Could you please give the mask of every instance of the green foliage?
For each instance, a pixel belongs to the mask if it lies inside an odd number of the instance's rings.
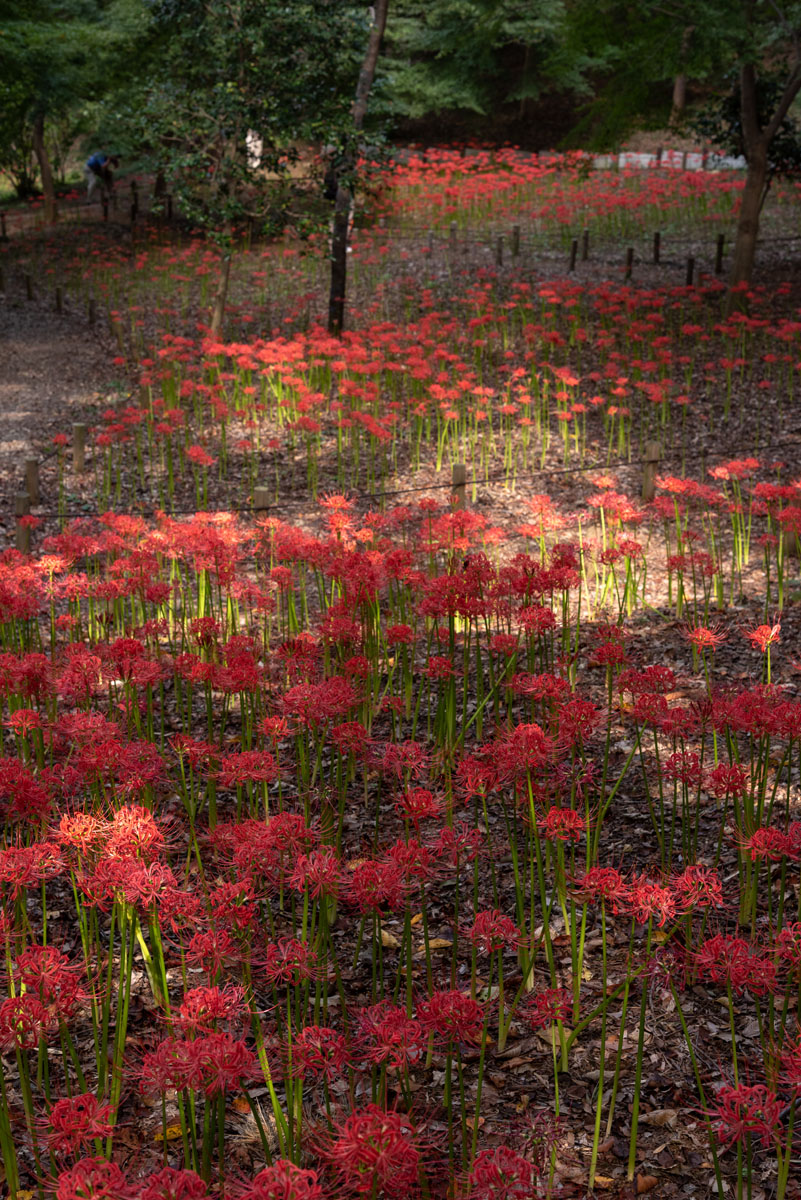
[[[560,42],[565,10],[563,0],[539,0],[524,6],[509,0],[433,0],[424,7],[414,0],[400,0],[391,8],[387,31],[388,53],[381,69],[386,75],[386,100],[394,111],[413,118],[448,109],[461,109],[483,114],[509,100],[536,99],[553,84],[580,86],[580,73]]]
[[[121,90],[104,125],[107,140],[124,153],[146,159],[154,169],[163,171],[184,215],[196,225],[224,239],[236,224],[246,220],[261,228],[279,223],[285,205],[276,194],[276,177],[285,177],[297,153],[297,142],[331,142],[347,122],[367,32],[366,9],[345,0],[295,0],[156,0],[150,5],[148,76]],[[249,130],[262,139],[259,163],[247,147]]]
[[[746,149],[742,125],[742,115],[739,76],[732,76],[729,89],[720,99],[706,105],[692,118],[691,127],[704,139],[730,155],[746,155]],[[791,175],[801,172],[801,128],[796,117],[789,114],[781,123],[768,148],[768,163],[770,174]],[[776,109],[785,85],[785,79],[774,72],[763,72],[758,76],[756,89],[758,121],[761,129],[767,125]]]
[[[8,171],[21,195],[34,190],[30,154],[32,121],[44,117],[51,123],[50,146],[57,133],[57,160],[64,157],[64,146],[80,129],[80,113],[89,102],[96,102],[115,80],[119,80],[135,57],[132,51],[144,28],[144,12],[138,0],[11,0],[0,0],[0,110],[4,116],[0,128],[0,166]]]

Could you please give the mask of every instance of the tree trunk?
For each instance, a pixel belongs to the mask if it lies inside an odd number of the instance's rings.
[[[687,93],[687,78],[686,74],[682,73],[675,76],[672,99],[672,107],[670,119],[670,125],[675,126],[681,121],[686,107]]]
[[[348,226],[353,197],[349,182],[356,162],[352,159],[345,162],[340,169],[335,206],[331,248],[331,272],[329,300],[328,332],[340,338],[343,332],[347,276]],[[362,128],[373,81],[381,43],[386,25],[389,0],[377,0],[374,19],[364,60],[360,71],[354,103],[351,112],[354,129],[358,131]]]
[[[352,197],[348,188],[339,183],[336,196],[331,247],[331,273],[329,303],[328,331],[334,336],[341,337],[343,330],[346,286],[347,278],[347,252],[348,228]]]
[[[232,255],[232,250],[228,249],[225,253],[222,263],[211,316],[210,332],[213,338],[218,338],[220,334],[225,311],[230,275]]]
[[[728,284],[727,311],[731,311],[736,305],[737,298],[742,284],[750,284],[754,265],[761,207],[768,171],[767,145],[761,140],[750,151],[745,185],[741,197],[735,246]]]
[[[773,114],[764,127],[760,126],[756,69],[753,63],[744,63],[740,70],[740,97],[742,134],[747,167],[746,180],[740,203],[737,232],[725,306],[727,316],[735,309],[745,307],[742,284],[750,284],[754,265],[761,207],[768,178],[769,148],[801,86],[801,59],[797,48],[793,65]]]
[[[44,202],[44,222],[49,225],[54,223],[56,219],[56,207],[54,181],[51,166],[44,142],[44,115],[40,114],[35,119],[33,125],[33,144],[40,171]]]

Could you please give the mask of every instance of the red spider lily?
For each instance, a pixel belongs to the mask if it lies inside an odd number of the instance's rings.
[[[521,933],[514,921],[494,909],[477,913],[473,923],[468,932],[468,937],[480,953],[489,953],[507,948],[515,948],[521,941]]]
[[[417,1016],[423,1027],[449,1041],[478,1043],[481,1037],[484,1019],[484,1007],[467,993],[455,990],[434,991],[428,999],[420,1002],[417,1007]]]
[[[776,991],[776,965],[772,957],[766,954],[761,955],[745,938],[717,934],[703,941],[693,956],[700,977],[705,977],[716,983],[728,985],[736,992],[749,991],[756,996]]]
[[[237,1191],[237,1200],[324,1200],[325,1193],[318,1181],[318,1175],[314,1170],[303,1168],[287,1160],[278,1159],[259,1173],[250,1184]]]
[[[264,957],[260,965],[261,970],[267,980],[274,984],[281,983],[290,986],[299,986],[303,981],[315,978],[317,973],[317,956],[313,949],[304,942],[289,938],[284,938],[268,943]]]
[[[465,1190],[466,1200],[530,1200],[535,1195],[539,1172],[535,1165],[509,1146],[502,1145],[482,1151],[476,1156]]]
[[[396,802],[396,807],[401,814],[409,818],[418,829],[421,822],[428,819],[437,819],[444,810],[444,799],[425,788],[416,788],[405,791]]]
[[[25,989],[25,996],[36,995],[50,1015],[60,1021],[70,1020],[87,996],[80,979],[83,972],[74,966],[67,957],[54,946],[31,946],[16,958],[16,969],[20,983]]]
[[[405,1009],[385,1000],[376,1005],[359,1009],[356,1015],[360,1033],[359,1047],[368,1062],[380,1065],[384,1063],[398,1070],[405,1070],[419,1061],[425,1051],[427,1036],[421,1022],[407,1014]]]
[[[718,627],[710,627],[702,625],[696,625],[685,630],[685,636],[699,652],[710,651],[714,652],[726,639],[727,635],[725,631]]]
[[[210,1097],[241,1086],[242,1081],[256,1077],[260,1072],[257,1058],[244,1042],[223,1031],[200,1036],[188,1041],[169,1039],[161,1043],[154,1052],[145,1055],[141,1070],[142,1088],[152,1087],[162,1092],[171,1088],[178,1090],[202,1088],[205,1094]]]
[[[702,865],[690,865],[671,881],[677,908],[688,913],[696,908],[722,907],[724,903],[721,880],[718,871]]]
[[[636,921],[643,924],[653,919],[661,927],[674,918],[677,910],[675,896],[670,888],[643,875],[632,880],[629,890],[628,907],[631,914]]]
[[[707,1114],[715,1120],[717,1134],[727,1146],[755,1135],[765,1147],[774,1144],[780,1135],[781,1123],[781,1105],[773,1092],[763,1085],[741,1085],[734,1087],[724,1087],[717,1093],[717,1106]]]
[[[754,647],[764,653],[767,651],[770,646],[780,641],[780,636],[781,624],[777,621],[773,626],[765,624],[757,626],[749,630],[744,630],[745,635]]]
[[[44,1124],[46,1131],[46,1141],[49,1149],[54,1153],[75,1153],[94,1139],[110,1136],[112,1129],[111,1119],[112,1109],[110,1104],[100,1104],[94,1094],[88,1093],[57,1100],[53,1105]]]
[[[524,1006],[520,1011],[521,1018],[533,1029],[541,1029],[554,1023],[568,1020],[572,1011],[572,998],[566,989],[560,988],[547,988],[529,997]]]
[[[8,887],[11,898],[16,899],[26,891],[60,874],[64,867],[56,846],[48,842],[37,842],[27,846],[12,846],[4,850],[0,850],[0,882]]]
[[[207,1184],[192,1170],[167,1167],[146,1177],[141,1186],[136,1200],[204,1200],[208,1195]]]
[[[55,1016],[33,993],[25,993],[16,997],[10,997],[0,1004],[0,1049],[7,1051],[11,1049],[37,1049],[41,1039],[48,1036],[54,1029],[57,1023]]]
[[[94,1200],[132,1200],[136,1195],[136,1188],[126,1181],[126,1176],[118,1165],[101,1158],[88,1157],[81,1159],[68,1169],[59,1173],[54,1182],[52,1189],[54,1200],[86,1200],[90,1197]]]
[[[586,831],[586,819],[580,812],[555,806],[548,809],[543,818],[537,820],[537,827],[542,837],[547,841],[578,842]]]
[[[372,1104],[347,1117],[338,1133],[322,1151],[333,1169],[342,1192],[363,1196],[383,1194],[387,1197],[406,1197],[417,1188],[421,1155],[415,1143],[415,1131],[408,1116],[392,1110],[383,1110]]]
[[[385,908],[396,910],[405,903],[408,893],[408,883],[401,868],[393,861],[383,861],[365,860],[355,867],[351,876],[345,897],[348,902],[353,904],[362,912],[373,912],[378,913]]]
[[[214,1032],[221,1023],[240,1023],[246,1011],[244,988],[234,985],[228,985],[222,989],[215,986],[193,988],[186,992],[177,1013],[173,1015],[173,1024],[186,1034],[202,1034]]]
[[[577,898],[594,903],[605,902],[615,914],[626,908],[631,898],[631,888],[622,875],[615,868],[593,867],[585,875],[574,880],[573,890]]]
[[[265,751],[252,750],[232,753],[222,757],[215,774],[219,786],[224,789],[232,789],[249,782],[272,783],[279,775],[278,765],[272,755]]]
[[[336,897],[343,882],[342,865],[334,850],[328,846],[307,854],[300,854],[296,860],[289,882],[290,887],[301,892],[308,888],[310,896],[317,899],[323,896]]]
[[[323,1026],[305,1026],[293,1036],[291,1047],[291,1071],[294,1076],[301,1077],[311,1074],[318,1078],[324,1078],[329,1082],[343,1074],[349,1062],[350,1054],[347,1042],[344,1036],[332,1028]]]

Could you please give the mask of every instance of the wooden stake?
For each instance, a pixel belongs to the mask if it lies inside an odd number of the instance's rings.
[[[503,235],[499,235],[496,242],[496,248],[495,257],[496,265],[500,267],[503,265],[503,259],[504,239]]]
[[[661,240],[661,231],[655,231],[653,238],[653,263],[658,265],[660,262]]]
[[[5,279],[3,271],[0,265],[0,292],[5,293],[6,288],[5,287]]]
[[[109,216],[109,202],[107,197],[103,195],[102,200],[102,218],[103,222],[108,222]]]
[[[73,468],[76,474],[82,474],[85,470],[85,451],[88,429],[86,423],[73,423]]]
[[[266,512],[270,507],[270,488],[261,486],[259,487],[254,487],[253,496],[253,509],[255,514]]]
[[[626,252],[626,258],[624,279],[628,280],[632,277],[634,254],[634,249],[630,246]]]
[[[57,314],[63,314],[63,294],[61,286],[57,286],[55,290],[55,310]]]
[[[723,270],[723,262],[725,243],[725,235],[722,233],[717,236],[715,263],[714,271],[716,275],[720,275]]]
[[[449,239],[450,249],[455,250],[457,242],[457,223],[453,220],[450,224]]]
[[[30,501],[27,492],[15,494],[15,514],[17,518],[15,543],[16,549],[22,553],[28,553],[30,549],[30,529],[21,523],[20,518],[30,514]]]
[[[690,288],[693,284],[695,265],[695,260],[693,256],[688,256],[687,261],[686,268],[685,285]]]
[[[571,243],[569,262],[569,271],[571,272],[575,270],[578,248],[578,239],[573,239]]]
[[[25,460],[25,477],[27,493],[31,505],[38,505],[40,500],[39,461],[35,458],[29,458]]]
[[[589,256],[589,229],[584,229],[582,234],[581,251],[581,261],[587,261]]]
[[[173,217],[173,199],[171,194],[167,194],[166,199],[166,217],[168,221],[172,221]]]
[[[88,304],[88,322],[90,325],[94,325],[96,321],[96,301],[94,297],[90,297]]]
[[[512,227],[511,252],[513,258],[518,258],[520,251],[520,224],[516,224]]]
[[[646,503],[652,502],[655,495],[655,484],[656,474],[661,455],[660,446],[657,441],[648,441],[645,445],[643,459],[643,471],[642,500]]]
[[[452,479],[454,502],[456,510],[464,510],[466,507],[466,465],[463,463],[454,463],[452,471]]]
[[[26,297],[28,301],[33,301],[33,282],[30,274],[26,273],[24,277],[26,292]]]
[[[6,215],[3,211],[0,215],[0,239],[4,241],[8,240],[7,230],[6,223]]]

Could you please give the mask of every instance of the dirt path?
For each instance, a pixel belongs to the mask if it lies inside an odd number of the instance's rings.
[[[43,459],[52,452],[52,437],[59,432],[69,432],[74,421],[92,420],[98,404],[114,393],[120,374],[113,364],[114,349],[104,325],[89,326],[86,313],[66,301],[64,313],[56,314],[50,301],[41,296],[28,303],[20,278],[7,280],[5,293],[0,292],[0,512],[5,525],[13,508],[13,497],[22,484],[25,458],[33,456]],[[54,462],[42,461],[43,504],[56,499],[48,494],[49,475],[54,472]]]

